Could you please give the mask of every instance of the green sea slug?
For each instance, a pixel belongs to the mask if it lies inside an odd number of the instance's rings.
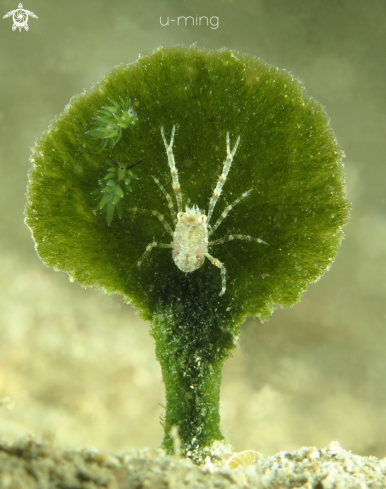
[[[46,265],[66,272],[83,286],[98,286],[108,293],[118,293],[141,312],[143,318],[150,321],[166,390],[165,436],[162,444],[168,453],[173,453],[173,431],[177,427],[182,454],[199,461],[214,447],[225,443],[219,427],[219,397],[222,365],[237,343],[241,323],[250,315],[266,321],[277,306],[289,307],[298,302],[309,284],[318,280],[333,262],[343,236],[342,228],[348,220],[349,205],[344,195],[343,153],[337,143],[324,108],[307,94],[301,82],[292,75],[251,56],[225,49],[213,51],[178,46],[159,50],[126,66],[116,68],[88,92],[76,96],[37,142],[32,153],[25,215],[40,257]],[[116,197],[121,219],[106,218],[95,206],[95,186],[105,175],[111,159],[126,169],[139,162],[130,194]],[[116,120],[112,102],[124,125],[107,127]],[[105,124],[99,133],[95,128],[95,118]],[[101,139],[111,139],[108,144],[100,144]]]
[[[118,164],[110,157],[107,158],[113,163],[113,167],[110,167],[106,176],[102,179],[102,184],[106,184],[102,189],[98,189],[93,192],[96,194],[102,193],[102,197],[99,203],[99,210],[105,209],[107,217],[107,224],[110,225],[114,215],[115,207],[120,218],[122,217],[122,202],[121,200],[124,196],[124,192],[121,187],[121,183],[124,182],[128,190],[132,191],[131,186],[134,176],[131,169],[138,165],[141,161],[127,167]]]
[[[93,128],[86,132],[90,137],[101,140],[100,149],[102,150],[108,147],[113,148],[121,137],[124,129],[128,129],[138,121],[137,115],[134,111],[131,104],[131,100],[124,97],[119,97],[117,101],[113,100],[109,100],[109,105],[105,105],[98,109],[97,113],[92,122]]]

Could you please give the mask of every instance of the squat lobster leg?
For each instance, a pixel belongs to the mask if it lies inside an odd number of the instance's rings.
[[[167,142],[165,136],[163,127],[161,127],[161,133],[162,137],[165,147],[168,159],[168,163],[171,170],[172,180],[172,184],[175,195],[176,196],[178,212],[182,212],[182,199],[181,190],[178,178],[178,171],[175,165],[175,161],[172,148],[174,139],[175,131],[175,125],[173,125],[171,138],[169,145]]]
[[[251,241],[256,241],[256,242],[268,245],[266,242],[258,238],[254,238],[248,235],[234,234],[236,235],[229,235],[225,237],[208,243],[208,247],[212,245],[220,244],[237,239]],[[219,296],[221,296],[225,293],[226,289],[226,270],[224,265],[217,259],[213,257],[208,253],[203,255],[210,260],[212,264],[220,268],[222,281],[222,288]]]
[[[209,259],[212,264],[217,267],[220,268],[222,281],[222,288],[219,294],[219,296],[221,296],[225,293],[226,289],[226,269],[224,265],[217,259],[212,256],[208,253],[205,253],[204,256]]]
[[[130,208],[129,211],[136,212],[141,212],[150,213],[158,218],[160,222],[161,222],[168,233],[172,236],[174,234],[168,223],[165,218],[164,215],[155,210],[150,210],[138,208]]]
[[[231,210],[242,200],[249,195],[252,190],[251,188],[249,191],[245,192],[237,199],[231,204],[224,209],[224,210],[214,225],[209,231],[209,236],[216,230],[226,217]]]
[[[171,244],[166,244],[154,242],[147,246],[145,251],[137,263],[137,265],[139,268],[146,257],[150,252],[153,248],[157,247],[157,246],[161,248],[173,248],[173,245]]]
[[[171,215],[174,224],[177,224],[177,217],[173,201],[171,197],[168,192],[167,193],[165,189],[163,186],[156,177],[152,176],[152,177],[161,190],[165,197],[168,203],[168,205]]]
[[[251,241],[255,241],[259,243],[267,245],[269,244],[259,238],[255,238],[248,235],[232,234],[234,235],[229,235],[225,237],[212,241],[208,243],[208,246],[220,244],[237,239]]]
[[[207,222],[209,222],[216,203],[221,194],[223,186],[225,182],[232,163],[233,162],[233,158],[237,150],[240,140],[240,135],[238,138],[231,152],[230,147],[230,139],[229,132],[227,132],[226,139],[226,143],[227,155],[224,164],[222,173],[220,176],[211,198],[209,206]]]

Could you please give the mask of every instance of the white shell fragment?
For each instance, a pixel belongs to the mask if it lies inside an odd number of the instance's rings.
[[[228,461],[225,466],[230,468],[235,469],[240,466],[247,467],[255,464],[258,460],[262,459],[262,455],[255,451],[247,450],[242,452],[234,454]]]

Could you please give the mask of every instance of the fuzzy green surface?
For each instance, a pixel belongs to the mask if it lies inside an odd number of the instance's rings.
[[[200,290],[204,300],[230,323],[239,324],[247,316],[269,317],[277,303],[287,308],[297,302],[309,283],[316,281],[332,263],[342,238],[341,228],[347,221],[348,204],[343,195],[342,153],[336,141],[323,107],[307,95],[301,83],[288,72],[269,65],[259,59],[226,50],[208,51],[179,47],[161,49],[126,66],[119,66],[89,91],[74,97],[63,113],[54,119],[48,131],[37,141],[32,156],[33,166],[30,172],[26,221],[32,232],[38,254],[47,265],[66,272],[84,286],[99,286],[109,293],[119,293],[141,310],[144,317],[150,319],[161,304],[168,304],[171,299],[185,301],[193,290]],[[183,206],[195,204],[207,212],[210,197],[220,175],[226,154],[225,137],[229,130],[232,148],[239,134],[241,140],[221,196],[217,203],[211,221],[212,226],[225,207],[247,190],[252,189],[252,193],[233,209],[210,239],[217,239],[232,233],[246,234],[263,239],[268,245],[237,240],[212,247],[209,252],[225,264],[227,275],[227,290],[223,297],[218,296],[221,286],[220,271],[207,260],[199,270],[185,274],[173,263],[170,249],[154,248],[139,269],[136,264],[150,242],[171,243],[171,237],[154,215],[128,211],[132,207],[159,211],[172,224],[166,201],[151,176],[156,176],[174,199],[169,168],[160,130],[163,125],[168,141],[174,123],[177,127],[173,149],[183,196]],[[122,199],[123,218],[116,216],[108,228],[104,214],[97,210],[98,200],[93,193],[111,165],[107,156],[126,166],[143,161],[136,169],[137,181],[132,184],[132,192]],[[100,150],[100,141],[86,137],[100,108],[118,97],[131,98],[139,119],[137,123],[123,132],[120,141],[111,149]]]

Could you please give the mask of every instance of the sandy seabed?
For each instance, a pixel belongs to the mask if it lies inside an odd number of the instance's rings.
[[[328,448],[304,447],[292,453],[281,452],[271,457],[257,456],[254,464],[245,466],[241,465],[234,469],[227,467],[225,460],[211,460],[207,458],[204,464],[196,465],[190,460],[166,456],[161,449],[133,450],[118,454],[93,449],[77,450],[67,450],[57,447],[49,438],[42,443],[32,439],[12,444],[0,444],[0,488],[5,489],[87,489],[102,488],[113,489],[150,488],[154,489],[201,488],[252,488],[271,489],[286,488],[331,489],[345,488],[374,489],[386,487],[386,458],[380,460],[375,457],[361,457],[344,450],[337,442],[332,442]]]

